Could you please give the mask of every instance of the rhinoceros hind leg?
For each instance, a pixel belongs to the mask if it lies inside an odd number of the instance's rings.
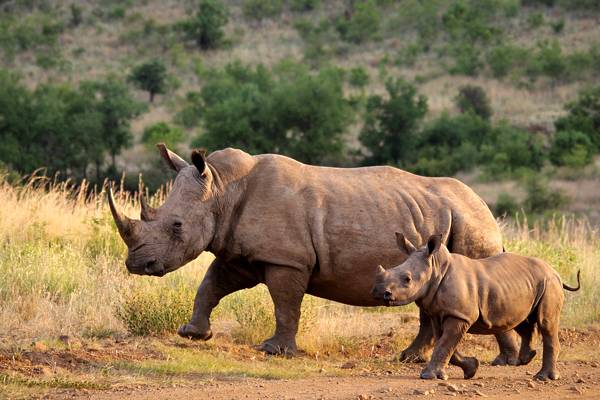
[[[397,358],[397,361],[411,363],[420,363],[427,362],[433,348],[434,339],[432,323],[429,317],[420,310],[420,322],[419,331],[416,337],[410,345],[404,350],[400,354]]]
[[[516,332],[513,330],[502,333],[494,335],[495,336],[500,348],[500,354],[492,361],[491,365],[494,366],[519,365],[518,340]]]
[[[299,324],[301,304],[308,282],[310,276],[308,272],[303,272],[292,268],[277,266],[269,266],[265,268],[265,282],[267,286],[275,307],[275,312],[276,326],[274,335],[270,338],[264,341],[258,348],[270,354],[294,355],[297,350],[295,339]]]

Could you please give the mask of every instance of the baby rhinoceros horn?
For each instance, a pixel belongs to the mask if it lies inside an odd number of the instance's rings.
[[[382,275],[386,273],[386,270],[382,267],[384,266],[379,265],[377,268],[376,274],[378,275]]]
[[[133,221],[123,214],[117,210],[112,190],[111,188],[108,193],[108,197],[111,213],[118,229],[120,235],[125,242],[127,244],[131,242],[133,230]]]

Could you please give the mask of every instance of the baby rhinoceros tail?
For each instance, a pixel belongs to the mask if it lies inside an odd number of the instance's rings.
[[[572,287],[563,283],[562,284],[563,289],[570,291],[578,291],[580,288],[580,270],[578,270],[577,275],[577,287]]]

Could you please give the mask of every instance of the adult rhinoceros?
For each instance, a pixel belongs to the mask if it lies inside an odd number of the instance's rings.
[[[270,353],[294,353],[301,303],[305,293],[355,306],[380,306],[370,293],[378,264],[389,267],[400,264],[405,257],[397,248],[394,232],[400,232],[418,246],[434,233],[443,233],[443,240],[451,251],[476,258],[491,256],[502,251],[501,233],[488,207],[471,189],[455,179],[422,177],[388,166],[357,168],[331,168],[306,165],[284,156],[269,154],[252,156],[242,151],[229,148],[206,155],[201,151],[192,151],[192,166],[162,145],[158,145],[162,157],[177,174],[173,187],[164,204],[155,210],[142,201],[141,220],[131,220],[117,211],[111,194],[110,206],[119,231],[129,250],[125,266],[134,274],[162,276],[179,268],[206,250],[216,255],[197,292],[191,321],[179,329],[179,336],[208,340],[212,335],[209,319],[211,312],[223,297],[233,292],[262,283],[266,284],[275,305],[276,328],[273,336],[262,343],[260,349]],[[401,355],[402,359],[422,357],[431,346],[432,330],[427,317],[422,315],[419,335]],[[498,336],[501,351],[495,363],[515,363],[517,352],[512,333]]]

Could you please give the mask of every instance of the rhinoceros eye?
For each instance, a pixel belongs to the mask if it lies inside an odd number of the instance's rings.
[[[181,234],[182,227],[182,223],[179,221],[175,221],[172,226],[173,233],[177,235]]]

